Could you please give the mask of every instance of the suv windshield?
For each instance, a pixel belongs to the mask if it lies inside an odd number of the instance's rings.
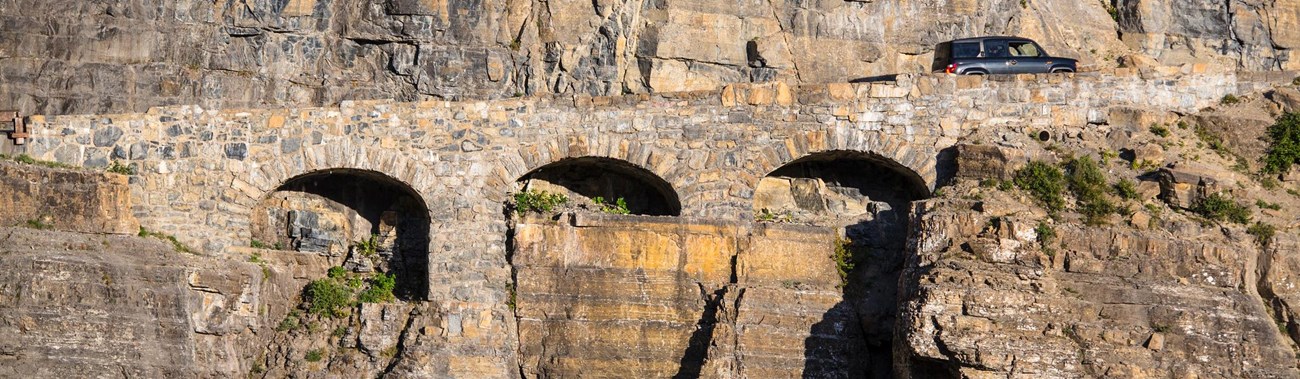
[[[978,42],[965,42],[963,43],[954,43],[952,49],[954,58],[973,58],[979,56],[980,50]]]

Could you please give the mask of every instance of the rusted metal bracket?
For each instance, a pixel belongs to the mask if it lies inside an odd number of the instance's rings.
[[[26,123],[26,118],[21,116],[18,111],[4,110],[0,110],[0,132],[8,133],[9,138],[15,140],[14,145],[20,145],[24,144],[29,135]]]

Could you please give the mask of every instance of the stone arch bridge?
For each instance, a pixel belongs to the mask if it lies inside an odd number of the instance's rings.
[[[1254,92],[1275,79],[1265,75],[1188,73],[1167,77],[1147,77],[1123,71],[1072,75],[995,77],[899,76],[895,81],[791,87],[779,83],[730,85],[721,91],[609,97],[539,97],[489,101],[400,103],[388,101],[354,101],[335,107],[288,109],[209,110],[191,106],[159,108],[140,114],[34,117],[27,153],[37,158],[99,168],[117,160],[138,169],[130,182],[135,216],[145,228],[169,233],[189,245],[214,254],[255,239],[255,214],[268,195],[304,176],[335,171],[384,177],[419,202],[428,222],[427,291],[422,296],[469,316],[486,312],[485,320],[505,314],[503,286],[514,275],[507,257],[507,230],[512,227],[502,215],[504,203],[530,173],[570,158],[602,158],[663,180],[677,202],[672,212],[685,220],[721,220],[723,225],[754,221],[753,200],[761,178],[786,165],[819,153],[846,152],[859,155],[930,191],[944,179],[940,153],[977,128],[1019,133],[1103,123],[1114,107],[1187,112],[1214,104],[1226,94]],[[527,339],[529,325],[520,322],[519,339]],[[577,171],[606,169],[605,166],[578,167]]]
[[[469,102],[427,102],[355,101],[328,108],[207,110],[191,106],[159,108],[140,114],[33,117],[27,153],[35,158],[98,168],[115,161],[135,165],[140,173],[132,181],[136,215],[146,227],[171,232],[185,242],[211,250],[248,240],[246,216],[256,201],[291,178],[319,170],[356,169],[384,173],[422,194],[435,223],[446,222],[475,230],[500,221],[499,207],[521,176],[550,163],[574,157],[609,157],[649,171],[668,182],[681,198],[681,216],[747,219],[752,211],[749,201],[759,178],[789,162],[814,153],[841,150],[866,152],[906,172],[932,189],[940,177],[936,164],[939,152],[976,128],[998,128],[1009,133],[1104,122],[1111,108],[1189,111],[1214,104],[1226,94],[1244,93],[1268,86],[1266,75],[1206,74],[1147,79],[1120,69],[1120,75],[1033,76],[995,77],[901,76],[892,82],[818,85],[791,88],[779,83],[730,85],[721,91],[602,97],[548,97]]]

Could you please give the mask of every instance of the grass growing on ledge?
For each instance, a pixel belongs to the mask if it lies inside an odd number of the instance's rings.
[[[0,155],[0,159],[11,160],[18,163],[42,166],[47,168],[64,169],[78,169],[78,167],[59,162],[39,160],[32,157],[26,154],[21,154],[15,157],[11,157],[4,155]]]
[[[149,237],[158,238],[170,242],[175,251],[184,253],[195,254],[195,252],[187,246],[177,240],[174,236],[159,232],[150,231],[141,226],[137,235],[140,237]]]
[[[630,214],[627,204],[624,198],[620,197],[616,199],[614,203],[606,203],[603,197],[598,196],[592,199],[596,206],[604,213],[625,215]]]
[[[107,172],[131,176],[129,175],[134,175],[137,173],[136,169],[132,166],[121,163],[117,161],[113,161],[106,169]]]
[[[39,219],[30,219],[21,225],[28,228],[40,230],[45,230],[50,229],[54,226]]]
[[[567,196],[560,194],[556,194],[545,191],[538,191],[528,190],[520,192],[514,194],[514,205],[516,210],[520,212],[549,212],[557,207],[570,201]]]

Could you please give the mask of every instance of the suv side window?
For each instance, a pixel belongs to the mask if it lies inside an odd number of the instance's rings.
[[[1010,55],[1016,57],[1037,57],[1041,56],[1041,51],[1033,42],[1022,40],[1020,41],[1009,41],[1008,44]]]
[[[989,58],[996,58],[1009,57],[1008,51],[1007,40],[1001,39],[991,39],[983,41],[984,47],[984,57]]]
[[[980,47],[978,42],[965,42],[961,43],[954,43],[952,46],[953,58],[973,58],[978,56],[980,52]]]

